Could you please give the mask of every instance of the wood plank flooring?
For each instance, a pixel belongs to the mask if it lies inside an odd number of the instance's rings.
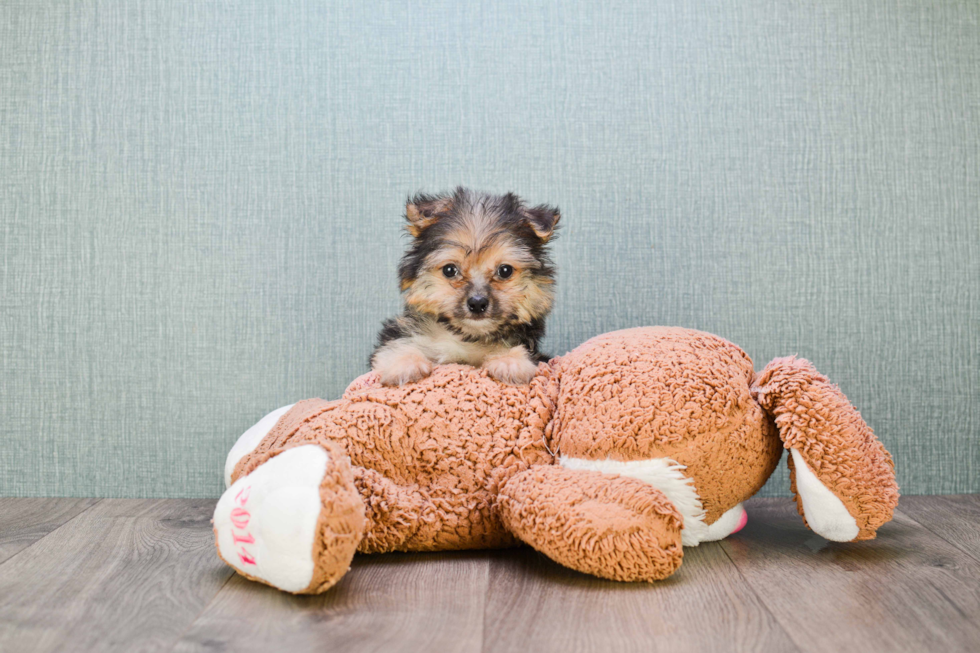
[[[295,597],[240,578],[215,557],[210,522],[213,500],[0,499],[0,651],[422,651],[570,653],[577,651],[980,651],[980,494],[943,497],[904,497],[893,522],[883,527],[876,540],[851,544],[830,543],[806,530],[789,499],[756,499],[748,503],[749,526],[727,540],[686,550],[684,564],[673,578],[651,585],[618,584],[569,571],[530,549],[434,554],[399,554],[356,557],[351,571],[331,592],[315,597]]]

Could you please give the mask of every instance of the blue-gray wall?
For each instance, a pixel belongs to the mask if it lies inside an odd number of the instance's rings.
[[[715,332],[743,346],[760,366],[773,356],[799,353],[839,383],[894,455],[905,492],[980,492],[980,3],[915,0],[706,1],[557,3],[403,3],[286,1],[245,3],[119,2],[5,2],[0,10],[0,495],[216,496],[225,452],[237,435],[268,410],[307,396],[335,397],[362,370],[380,320],[399,308],[395,279],[404,198],[410,191],[443,189],[462,183],[561,205],[566,229],[556,244],[561,289],[546,345],[559,353],[602,331],[644,324],[684,325]],[[765,491],[786,492],[784,473]]]

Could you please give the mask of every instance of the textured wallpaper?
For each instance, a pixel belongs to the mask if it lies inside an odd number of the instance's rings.
[[[400,218],[407,193],[464,184],[560,205],[565,229],[555,246],[561,289],[545,345],[557,354],[602,331],[647,324],[682,325],[711,331],[742,345],[760,367],[772,357],[799,353],[840,384],[894,456],[905,493],[980,492],[980,3],[900,0],[589,2],[395,3],[107,1],[75,2],[3,2],[0,9],[0,495],[218,496],[224,455],[239,434],[270,409],[310,396],[335,397],[365,366],[379,322],[400,307],[394,269],[403,244]],[[782,470],[764,492],[788,492]]]

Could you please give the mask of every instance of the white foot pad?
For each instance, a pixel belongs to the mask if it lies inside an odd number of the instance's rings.
[[[790,449],[794,465],[797,491],[801,499],[805,518],[811,530],[828,540],[842,542],[852,541],[859,534],[859,527],[844,505],[814,474],[806,464],[801,454],[795,449]]]
[[[321,446],[305,445],[289,450],[271,459],[247,476],[240,478],[222,495],[215,509],[214,519],[218,548],[223,559],[236,569],[286,591],[296,592],[309,587],[314,572],[313,549],[316,526],[322,508],[319,487],[326,470],[329,455]]]
[[[225,481],[226,487],[230,486],[232,474],[237,463],[246,455],[254,450],[265,436],[270,432],[282,415],[296,404],[292,404],[280,408],[268,414],[244,433],[235,443],[227,456],[225,466]]]
[[[741,502],[727,511],[717,520],[707,527],[707,533],[701,541],[717,541],[725,538],[743,528],[747,522],[747,514]]]

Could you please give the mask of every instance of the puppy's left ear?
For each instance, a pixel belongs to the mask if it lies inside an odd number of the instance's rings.
[[[531,208],[527,208],[523,210],[527,223],[538,237],[545,243],[553,236],[554,232],[558,225],[561,216],[558,208],[545,205],[541,205]]]
[[[406,211],[405,216],[408,223],[407,228],[412,237],[419,237],[424,230],[436,222],[441,214],[450,210],[453,202],[452,197],[444,195],[433,196],[420,193],[409,199],[406,204]]]

